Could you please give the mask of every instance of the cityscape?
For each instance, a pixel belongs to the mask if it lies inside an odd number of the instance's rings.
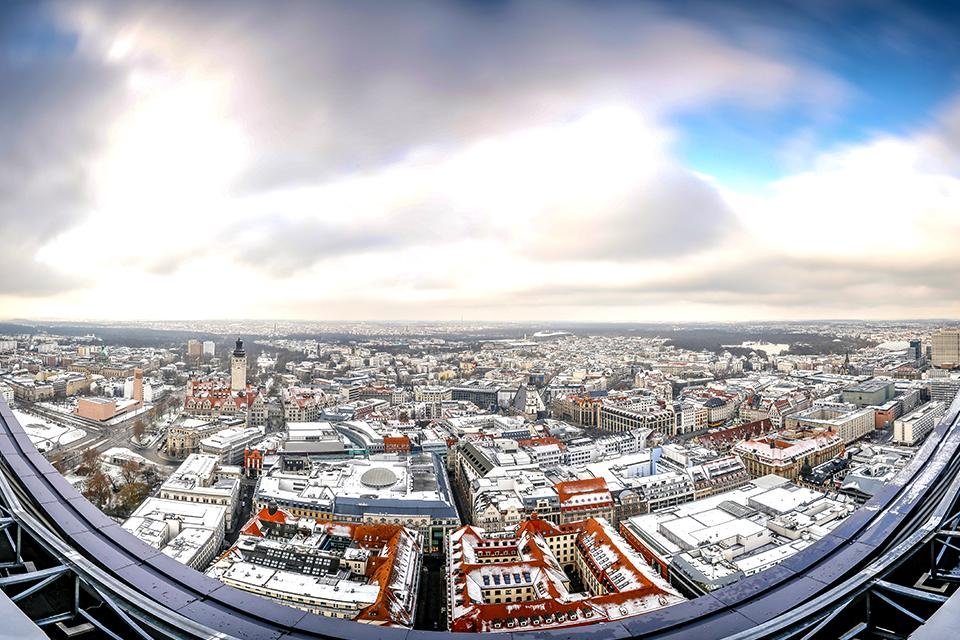
[[[311,613],[380,626],[487,633],[573,627],[622,620],[703,596],[775,567],[829,536],[906,468],[960,393],[960,323],[913,322],[758,324],[746,325],[572,328],[488,324],[448,325],[440,331],[416,324],[313,324],[310,338],[254,322],[242,336],[218,335],[201,321],[165,330],[132,324],[0,326],[0,394],[32,443],[77,491],[143,544],[225,584]]]
[[[0,640],[740,640],[953,640],[960,620],[960,5],[906,0],[282,0],[8,0],[0,9]]]

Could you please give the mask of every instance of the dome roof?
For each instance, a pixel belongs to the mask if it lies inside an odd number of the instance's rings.
[[[360,480],[364,485],[376,488],[382,488],[387,487],[395,483],[398,479],[395,473],[388,468],[382,467],[375,467],[366,471],[361,475]]]

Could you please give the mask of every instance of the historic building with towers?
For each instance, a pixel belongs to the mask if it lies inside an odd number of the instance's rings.
[[[238,338],[231,356],[229,379],[217,374],[194,378],[188,381],[184,403],[184,412],[192,416],[216,418],[222,416],[245,416],[251,426],[263,426],[266,416],[265,401],[259,389],[247,383],[247,359],[242,339]]]

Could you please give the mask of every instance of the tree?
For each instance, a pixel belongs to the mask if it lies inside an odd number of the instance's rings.
[[[108,504],[112,495],[112,483],[107,475],[100,470],[96,468],[87,479],[86,483],[86,487],[83,493],[85,497],[97,506],[102,509]]]
[[[133,426],[132,433],[135,440],[139,443],[141,439],[145,432],[145,426],[142,420],[138,419]]]
[[[99,470],[99,453],[96,449],[88,447],[81,454],[81,464],[91,470]]]
[[[150,492],[150,488],[147,484],[140,482],[133,482],[125,485],[121,488],[118,494],[118,508],[125,514],[132,513],[148,496]]]
[[[134,460],[128,460],[121,465],[121,475],[125,483],[128,484],[134,483],[140,472],[140,464]]]
[[[162,480],[157,471],[156,468],[151,465],[147,465],[142,471],[141,476],[142,476],[142,480],[152,488],[158,486]]]

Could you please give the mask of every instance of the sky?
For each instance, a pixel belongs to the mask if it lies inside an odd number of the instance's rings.
[[[609,321],[613,322],[738,320],[960,318],[960,13],[949,4],[845,1],[762,2],[494,1],[402,2],[85,2],[0,3],[0,318],[99,320],[211,319]]]

